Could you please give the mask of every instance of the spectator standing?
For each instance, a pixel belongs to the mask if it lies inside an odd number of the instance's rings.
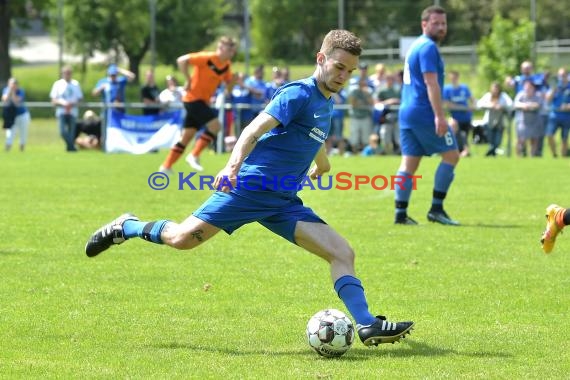
[[[167,75],[165,78],[165,89],[161,91],[158,97],[159,101],[163,106],[163,109],[170,110],[176,110],[178,109],[184,111],[183,102],[182,100],[185,92],[183,87],[178,85],[178,81],[175,77],[171,75]]]
[[[460,73],[456,71],[450,71],[450,78],[451,84],[444,86],[443,93],[444,106],[450,111],[451,117],[451,125],[455,132],[459,150],[462,157],[470,156],[469,145],[469,135],[472,128],[472,110],[476,102],[471,93],[469,87],[465,84],[459,82]]]
[[[401,100],[401,92],[395,85],[395,75],[390,73],[385,76],[385,86],[378,91],[375,101],[382,107],[382,112],[380,118],[380,129],[379,133],[380,139],[384,147],[384,154],[392,154],[397,153],[397,148],[400,144],[399,137],[398,110]]]
[[[25,91],[19,85],[17,78],[9,78],[7,85],[2,91],[2,95],[4,126],[6,138],[5,145],[5,150],[10,151],[16,134],[19,134],[20,144],[20,151],[24,151],[27,140],[28,129],[31,119],[30,114],[25,104]]]
[[[245,87],[249,90],[250,94],[250,100],[251,110],[253,114],[253,118],[258,115],[268,101],[266,97],[267,94],[268,84],[264,79],[264,66],[259,64],[254,70],[253,76],[246,78],[244,83]]]
[[[55,115],[58,120],[60,135],[66,145],[67,152],[73,152],[77,150],[75,146],[75,138],[77,134],[77,121],[79,113],[78,105],[83,99],[83,93],[80,85],[78,81],[72,78],[72,69],[69,65],[62,68],[60,79],[53,83],[50,93],[51,102],[56,107],[55,111]]]
[[[284,77],[283,70],[279,69],[279,67],[273,67],[272,70],[272,81],[267,85],[267,89],[265,97],[268,101],[272,98],[274,94],[280,86],[281,87],[284,83]]]
[[[499,82],[495,81],[490,85],[490,90],[479,99],[477,103],[477,107],[485,110],[483,121],[488,136],[489,148],[485,156],[496,156],[497,150],[501,145],[504,128],[508,120],[513,103],[513,101],[507,93],[502,90]]]
[[[531,80],[524,81],[523,90],[518,93],[514,100],[514,107],[516,111],[515,119],[516,123],[517,139],[517,154],[520,156],[526,156],[528,151],[528,144],[530,141],[530,155],[534,157],[540,156],[539,150],[539,139],[543,134],[540,111],[542,107],[542,96],[536,90],[535,86]]]
[[[359,153],[368,142],[373,129],[372,116],[372,109],[374,105],[374,101],[372,95],[371,90],[368,84],[368,76],[363,76],[359,78],[358,86],[350,91],[348,96],[349,112],[349,126],[350,124],[349,139],[353,153]]]
[[[126,86],[136,78],[135,74],[128,70],[121,68],[114,64],[108,65],[107,73],[107,77],[100,79],[96,85],[92,92],[92,96],[101,96],[102,101],[106,107],[111,107],[117,111],[121,112],[125,112],[124,104],[126,101]]]
[[[236,76],[236,82],[232,88],[230,95],[232,106],[232,116],[234,127],[234,134],[238,138],[242,131],[254,118],[254,113],[251,107],[251,93],[249,89],[245,84],[245,73],[239,72]]]
[[[564,157],[568,156],[568,137],[570,129],[570,84],[567,70],[561,66],[557,73],[557,78],[555,86],[549,90],[546,96],[546,100],[550,105],[550,110],[546,130],[547,139],[553,156],[557,158],[555,135],[559,127],[561,131],[561,148],[560,155]]]
[[[374,93],[377,93],[383,89],[386,85],[386,78],[387,74],[385,65],[381,63],[377,63],[374,68],[375,70],[373,74],[369,78],[371,85],[372,83]]]
[[[325,143],[327,155],[332,155],[335,148],[339,155],[344,155],[346,147],[344,136],[344,120],[346,111],[340,107],[346,104],[346,89],[341,89],[340,91],[331,94],[331,98],[334,102],[334,106],[331,118],[331,128]]]
[[[288,66],[286,66],[280,70],[281,72],[283,83],[284,84],[288,83],[291,81],[290,74],[290,70]]]
[[[141,88],[140,93],[141,99],[145,106],[143,109],[143,115],[155,115],[160,113],[160,103],[159,99],[160,91],[155,81],[154,71],[150,68],[145,75],[145,83]]]
[[[505,84],[506,88],[509,88],[514,90],[515,95],[522,91],[524,86],[524,82],[528,81],[532,82],[534,86],[536,91],[543,92],[547,85],[546,75],[543,73],[534,73],[534,66],[531,62],[527,60],[522,62],[520,66],[520,73],[514,77],[508,76],[505,80]]]
[[[539,114],[542,126],[542,135],[538,137],[537,156],[542,156],[544,137],[544,130],[547,123],[548,115],[548,110],[546,106],[545,97],[548,90],[548,72],[535,72],[533,63],[528,60],[521,62],[519,74],[513,77],[509,76],[505,79],[505,88],[514,90],[513,98],[523,90],[524,84],[527,81],[533,82],[536,94],[540,96],[542,106],[539,112]]]
[[[350,78],[348,85],[348,90],[349,94],[353,89],[361,88],[360,87],[361,80],[364,80],[369,88],[370,93],[373,93],[374,89],[373,83],[368,74],[368,64],[364,62],[360,62],[358,67],[359,71],[358,74]]]

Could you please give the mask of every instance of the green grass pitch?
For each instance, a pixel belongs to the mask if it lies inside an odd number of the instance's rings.
[[[157,169],[167,151],[139,156],[93,152],[65,153],[54,120],[33,120],[28,151],[0,153],[0,379],[61,378],[212,379],[355,379],[372,378],[395,379],[563,379],[570,374],[570,237],[561,234],[552,255],[543,255],[538,241],[544,226],[544,208],[552,202],[570,206],[570,160],[552,159],[547,152],[543,159],[484,158],[484,147],[475,147],[474,156],[461,161],[445,208],[464,225],[456,228],[430,224],[424,219],[431,199],[433,174],[439,158],[425,159],[417,174],[423,175],[411,200],[410,215],[422,223],[418,227],[393,226],[393,194],[389,191],[360,190],[302,191],[302,200],[350,241],[357,254],[356,270],[365,287],[371,310],[395,320],[416,320],[416,330],[401,343],[368,349],[358,341],[341,359],[322,359],[308,347],[304,336],[306,322],[317,310],[332,307],[347,311],[333,290],[326,263],[256,225],[245,226],[230,237],[222,233],[194,251],[177,251],[136,239],[92,259],[85,257],[84,244],[92,231],[127,210],[146,220],[165,218],[181,221],[206,199],[211,191],[150,190],[146,178]],[[333,174],[343,171],[364,175],[394,175],[399,163],[398,157],[332,157]],[[225,164],[228,155],[205,154],[202,161],[211,176]],[[190,168],[181,160],[174,168],[189,174]]]

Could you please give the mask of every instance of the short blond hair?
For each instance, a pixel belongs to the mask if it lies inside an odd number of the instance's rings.
[[[346,30],[337,29],[329,31],[324,38],[321,46],[320,51],[326,55],[330,55],[335,49],[339,49],[344,50],[356,56],[360,56],[362,50],[361,43],[361,39],[357,37],[354,33]]]
[[[219,38],[219,43],[230,47],[234,47],[237,45],[236,41],[232,38],[228,36],[223,36]]]

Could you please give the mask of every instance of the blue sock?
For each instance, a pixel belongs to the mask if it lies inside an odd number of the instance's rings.
[[[160,220],[153,222],[146,222],[140,221],[128,220],[123,223],[123,229],[125,238],[128,239],[134,237],[140,237],[145,240],[153,242],[159,244],[163,243],[160,235],[164,227],[169,221],[167,220]]]
[[[404,178],[404,181],[399,180],[398,183],[401,183],[401,185],[395,185],[395,199],[397,207],[396,208],[396,218],[400,214],[407,214],[407,207],[409,200],[411,196],[412,188],[412,183],[411,174],[406,172],[398,171],[397,176]],[[398,205],[405,205],[405,207],[398,207]]]
[[[441,162],[437,169],[435,174],[434,185],[434,196],[432,200],[432,204],[441,206],[445,197],[454,178],[454,166],[450,164],[445,162]]]
[[[359,279],[349,275],[346,275],[341,277],[335,282],[334,287],[339,297],[344,303],[348,310],[355,320],[357,324],[364,325],[370,325],[374,323],[376,319],[369,311],[363,288]]]

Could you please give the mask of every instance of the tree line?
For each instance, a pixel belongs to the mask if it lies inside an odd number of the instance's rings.
[[[420,33],[420,12],[434,1],[400,0],[345,0],[341,2],[328,0],[296,0],[278,1],[256,0],[87,0],[0,0],[0,83],[4,83],[11,74],[9,47],[11,32],[16,25],[25,28],[26,22],[33,18],[41,18],[57,36],[58,18],[58,4],[62,4],[62,18],[66,53],[80,54],[86,63],[96,50],[116,55],[123,54],[127,56],[130,70],[139,75],[139,66],[149,54],[151,43],[150,1],[156,4],[155,50],[157,63],[174,65],[176,57],[185,53],[209,48],[219,34],[228,34],[241,39],[246,35],[244,28],[244,8],[248,8],[251,43],[251,55],[253,62],[280,61],[291,63],[310,63],[324,34],[329,30],[338,27],[339,23],[361,36],[366,48],[398,47],[400,36],[414,36]],[[501,45],[501,38],[524,39],[529,43],[534,39],[570,38],[570,8],[558,0],[541,0],[536,2],[536,24],[531,23],[531,1],[509,0],[442,0],[438,3],[447,9],[449,29],[445,45],[479,44],[481,53],[488,52],[490,44]],[[484,57],[492,63],[502,65],[501,71],[513,70],[519,62],[508,63],[521,55],[529,55],[515,47],[507,49],[507,53],[517,53],[504,62],[504,54],[497,52],[498,57]],[[492,39],[494,25],[501,28],[499,37]]]

